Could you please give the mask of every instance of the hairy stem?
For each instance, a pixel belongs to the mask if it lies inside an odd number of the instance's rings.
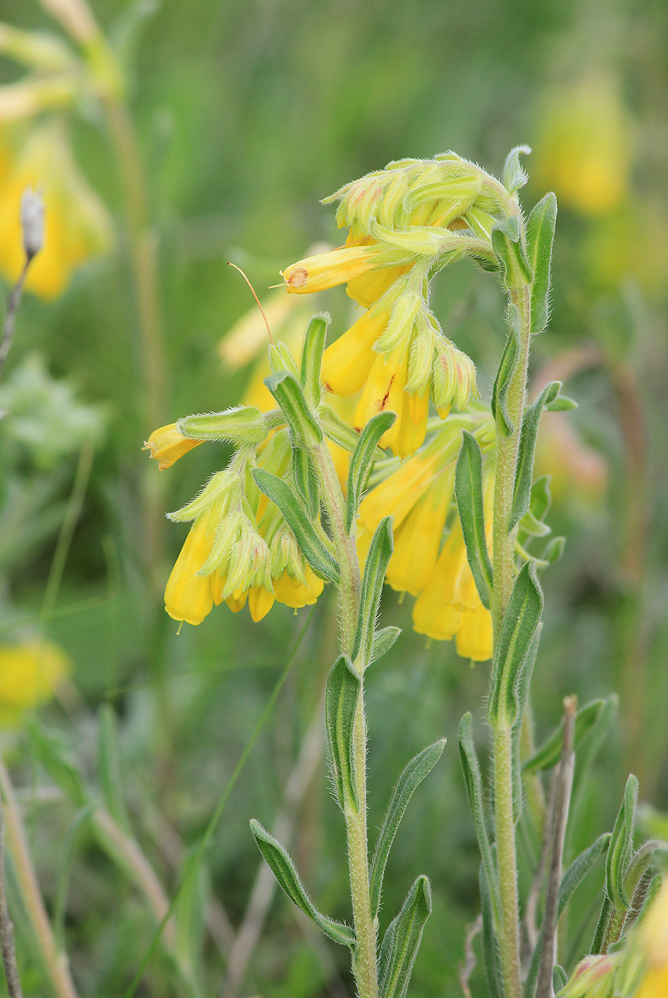
[[[378,998],[377,965],[377,929],[371,913],[369,881],[366,789],[366,722],[365,718],[363,676],[366,663],[358,660],[355,665],[362,679],[361,694],[353,731],[353,745],[357,792],[360,808],[347,807],[345,813],[353,915],[357,946],[353,969],[357,982],[359,998]],[[361,586],[361,577],[354,537],[345,530],[345,504],[342,492],[327,445],[323,442],[313,449],[312,455],[318,476],[321,492],[340,566],[341,650],[351,656],[358,621]]]
[[[507,392],[507,410],[513,425],[513,432],[507,436],[497,419],[497,459],[494,501],[493,543],[494,585],[492,603],[495,650],[498,643],[505,613],[511,596],[515,574],[515,542],[517,529],[510,530],[519,443],[525,400],[531,333],[531,310],[530,287],[511,290],[511,299],[519,310],[521,322],[521,339],[518,361]],[[521,992],[519,909],[513,788],[512,730],[506,724],[497,724],[493,734],[494,810],[501,910],[500,945],[501,965],[506,998],[520,998]]]

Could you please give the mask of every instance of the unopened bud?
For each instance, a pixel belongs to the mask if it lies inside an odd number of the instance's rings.
[[[20,217],[23,236],[23,244],[26,255],[29,262],[41,250],[44,240],[44,220],[45,210],[44,203],[39,194],[30,188],[26,188],[22,195]]]

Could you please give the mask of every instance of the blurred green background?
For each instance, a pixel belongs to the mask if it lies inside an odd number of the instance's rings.
[[[260,295],[315,241],[339,242],[332,211],[318,202],[344,183],[397,159],[454,150],[498,174],[511,146],[532,144],[525,207],[553,188],[559,197],[552,322],[534,346],[533,384],[559,376],[580,409],[545,423],[539,471],[554,475],[552,528],[568,537],[564,559],[544,575],[546,614],[535,685],[534,709],[539,742],[559,720],[563,696],[576,692],[581,702],[616,691],[621,700],[617,722],[599,758],[582,819],[582,842],[611,827],[629,769],[639,775],[643,800],[668,811],[668,530],[666,379],[668,375],[668,7],[658,0],[421,1],[167,0],[161,5],[95,0],[94,11],[105,33],[126,40],[130,106],[146,171],[150,227],[156,241],[166,386],[158,407],[161,422],[234,404],[242,397],[249,369],[228,370],[216,353],[219,339],[253,305],[247,287],[227,261],[243,266]],[[201,447],[160,474],[140,448],[152,429],[122,188],[104,117],[92,101],[59,111],[77,166],[114,218],[114,248],[77,268],[64,292],[52,299],[26,293],[0,391],[9,414],[0,427],[2,474],[0,625],[6,645],[42,636],[56,642],[72,660],[72,684],[39,713],[39,730],[52,734],[81,770],[92,798],[104,798],[98,743],[102,705],[113,709],[128,826],[170,895],[269,699],[298,633],[309,622],[292,669],[225,808],[194,889],[179,907],[178,944],[199,994],[297,998],[353,994],[346,955],[313,935],[283,896],[275,896],[241,979],[229,980],[229,940],[242,924],[260,862],[247,822],[255,816],[270,828],[281,810],[295,826],[290,849],[318,905],[333,916],[349,919],[342,822],[330,794],[317,730],[299,759],[335,652],[336,610],[332,592],[296,615],[278,603],[259,625],[219,607],[198,627],[177,627],[162,610],[161,591],[186,531],[166,522],[149,544],[146,508],[162,513],[182,505],[226,458],[224,447]],[[406,627],[393,652],[369,673],[371,829],[379,828],[388,794],[405,762],[428,742],[446,734],[447,751],[410,806],[390,860],[384,909],[395,912],[417,873],[430,875],[435,901],[410,988],[415,998],[458,995],[464,937],[478,910],[477,851],[455,748],[459,717],[472,709],[482,746],[487,665],[470,668],[447,643],[428,646],[410,628],[410,605],[386,591],[382,618]],[[64,935],[79,993],[114,998],[127,989],[156,928],[155,914],[85,825],[71,838],[80,808],[55,791],[22,724],[0,731],[49,912],[65,888]],[[486,398],[505,335],[502,297],[493,278],[460,264],[439,275],[434,308],[447,333],[475,359]],[[171,958],[159,949],[136,992],[150,997],[187,993]],[[35,0],[1,0],[0,21],[64,35]],[[48,992],[14,891],[20,961],[27,995]],[[350,306],[341,288],[326,294],[335,334],[345,328]],[[73,534],[59,585],[52,568],[64,522]],[[11,58],[0,58],[0,82],[11,83],[23,72]],[[75,483],[95,449],[79,511]],[[55,111],[21,123],[20,142]],[[594,887],[580,905],[585,941]],[[479,968],[470,982],[475,995],[485,994]],[[581,954],[576,930],[569,964]]]

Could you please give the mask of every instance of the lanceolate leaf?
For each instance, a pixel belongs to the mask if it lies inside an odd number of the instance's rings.
[[[264,858],[274,873],[281,887],[294,903],[314,921],[325,935],[339,944],[354,948],[355,944],[354,930],[323,915],[316,909],[303,886],[288,852],[253,818],[250,825],[258,847]]]
[[[419,876],[413,885],[400,912],[388,928],[381,949],[379,990],[380,998],[405,998],[422,936],[423,929],[432,909],[430,884],[427,876]]]
[[[535,446],[541,417],[544,406],[555,399],[558,395],[561,387],[561,382],[552,382],[546,386],[537,400],[525,410],[521,431],[516,476],[514,488],[513,511],[509,529],[513,528],[529,509],[531,494]]]
[[[343,421],[328,405],[324,404],[319,407],[318,415],[320,423],[328,438],[332,440],[340,446],[351,453],[354,452],[359,441],[359,435],[356,430]],[[379,451],[378,456],[382,456],[382,452]]]
[[[311,447],[322,441],[323,434],[307,403],[299,381],[290,373],[286,371],[278,371],[264,379],[264,383],[276,400],[282,411],[290,427],[295,445]]]
[[[539,646],[541,632],[543,624],[539,622],[516,682],[516,693],[517,717],[513,726],[512,735],[513,800],[515,821],[518,821],[523,809],[524,797],[522,790],[522,776],[520,760],[520,745],[523,720],[529,696],[529,692]]]
[[[525,155],[529,155],[531,151],[530,147],[526,145],[520,145],[512,149],[506,158],[502,176],[504,186],[510,195],[514,194],[528,182],[528,175],[520,163],[519,158],[520,154]]]
[[[638,794],[638,780],[632,773],[628,778],[622,803],[614,826],[606,863],[606,892],[616,911],[623,912],[628,908],[630,900],[626,892],[625,880],[632,853],[636,810]]]
[[[493,664],[490,696],[488,704],[488,716],[491,726],[500,723],[512,726],[519,715],[518,685],[523,667],[542,613],[543,605],[543,595],[536,576],[535,564],[532,560],[523,566],[516,580],[505,615]]]
[[[303,448],[293,448],[293,473],[294,483],[310,515],[314,519],[318,514],[320,507],[317,477],[307,450]]]
[[[363,576],[357,629],[353,649],[353,661],[360,660],[365,667],[371,659],[376,621],[387,567],[393,551],[392,517],[385,517],[379,524],[373,536],[366,562]]]
[[[519,331],[520,325],[519,310],[515,304],[510,303],[508,307],[508,320],[509,332],[501,359],[492,391],[491,406],[492,414],[498,425],[500,419],[501,429],[507,436],[513,432],[514,427],[507,411],[507,396],[509,385],[515,370],[519,351],[520,336]]]
[[[494,925],[500,925],[500,910],[495,869],[492,856],[485,818],[482,777],[473,739],[471,714],[467,713],[461,719],[459,729],[459,750],[468,798],[480,851],[488,890]]]
[[[355,775],[355,763],[353,741],[355,718],[359,703],[361,688],[360,677],[347,656],[340,656],[330,671],[327,681],[325,699],[325,715],[331,762],[337,798],[343,812],[360,808]]]
[[[251,473],[259,489],[272,501],[277,505],[295,536],[300,549],[316,574],[328,581],[337,583],[341,580],[339,566],[320,540],[302,504],[283,480],[261,468],[253,468]]]
[[[374,632],[373,641],[369,664],[375,662],[388,652],[392,647],[401,633],[401,628],[390,625]]]
[[[302,352],[301,367],[301,382],[308,405],[315,408],[320,404],[322,388],[320,380],[320,373],[329,317],[317,316],[312,318],[307,329]]]
[[[382,412],[373,417],[366,425],[360,434],[359,439],[351,460],[348,477],[346,508],[346,528],[349,532],[355,522],[369,468],[379,441],[385,432],[390,429],[397,416],[392,412]]]
[[[441,756],[447,739],[441,739],[430,746],[426,748],[410,761],[403,771],[391,798],[377,844],[371,868],[370,879],[371,914],[374,919],[379,912],[383,878],[390,849],[402,817],[414,791],[430,772]]]
[[[532,270],[521,242],[521,234],[519,218],[512,216],[496,224],[492,230],[492,245],[495,253],[500,262],[504,275],[504,282],[507,288],[518,288],[531,283],[533,278]]]
[[[531,333],[538,333],[545,329],[549,320],[549,300],[551,280],[551,268],[552,248],[557,216],[557,201],[554,193],[548,193],[532,210],[527,226],[527,246],[529,262],[534,275],[531,296]]]
[[[552,768],[560,761],[563,741],[563,720],[545,743],[528,759],[522,765],[523,772],[544,771]],[[597,722],[606,703],[602,698],[584,705],[576,714],[574,738],[574,748],[576,752],[579,746],[585,737]]]
[[[492,568],[486,543],[483,498],[482,465],[482,454],[478,442],[470,432],[462,430],[462,445],[457,462],[455,477],[455,492],[463,535],[465,540],[468,560],[481,601],[486,608],[490,609],[493,584]]]

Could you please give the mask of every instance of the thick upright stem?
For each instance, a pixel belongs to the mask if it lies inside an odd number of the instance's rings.
[[[531,305],[529,286],[511,291],[511,300],[519,308],[521,327],[520,349],[516,367],[507,392],[507,411],[513,425],[513,432],[507,436],[497,420],[497,460],[494,502],[493,553],[494,585],[492,607],[495,649],[513,588],[515,569],[515,546],[516,529],[510,530],[520,434],[525,401],[531,333]],[[521,998],[519,910],[513,788],[512,729],[501,721],[493,730],[493,744],[494,810],[501,910],[500,951],[505,998]]]
[[[366,789],[366,723],[364,705],[363,673],[367,663],[357,660],[356,665],[362,681],[362,690],[354,726],[353,741],[356,781],[359,808],[348,807],[345,812],[353,915],[357,946],[353,968],[358,988],[359,998],[378,998],[377,965],[377,928],[371,913],[368,852]],[[354,538],[347,533],[345,526],[345,504],[342,492],[327,446],[324,442],[313,449],[312,455],[318,475],[321,492],[340,566],[341,646],[343,653],[351,655],[358,620],[361,588],[361,576]]]

